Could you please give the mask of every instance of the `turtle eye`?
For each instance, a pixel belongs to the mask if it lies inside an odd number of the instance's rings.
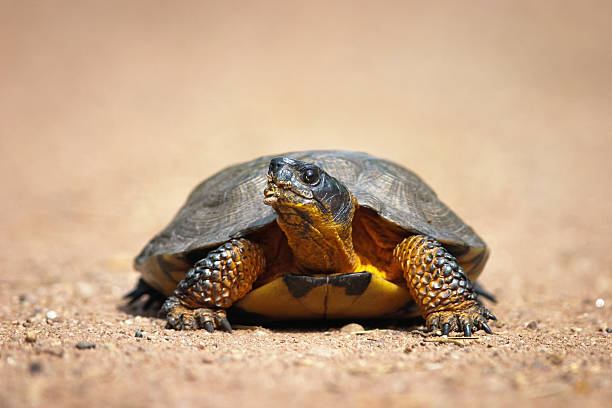
[[[302,181],[306,183],[311,185],[315,183],[319,180],[319,176],[318,172],[313,169],[308,169],[303,172],[301,177]]]

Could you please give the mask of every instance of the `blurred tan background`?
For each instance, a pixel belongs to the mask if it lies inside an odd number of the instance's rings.
[[[190,191],[203,178],[228,165],[273,152],[320,148],[338,148],[368,152],[397,161],[414,170],[492,246],[492,255],[481,280],[502,300],[493,310],[518,324],[544,310],[551,311],[553,321],[562,326],[565,313],[600,296],[612,304],[612,210],[612,163],[612,1],[307,1],[0,1],[0,260],[0,293],[14,300],[18,294],[53,284],[81,280],[98,285],[113,281],[104,301],[89,303],[87,313],[115,312],[121,294],[136,281],[129,262],[147,240],[170,220]],[[0,307],[0,318],[11,321],[18,309],[18,301]]]

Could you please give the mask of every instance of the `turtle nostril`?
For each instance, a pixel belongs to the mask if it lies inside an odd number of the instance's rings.
[[[281,158],[275,158],[270,161],[269,170],[269,172],[274,175],[276,175],[283,166],[283,159]]]

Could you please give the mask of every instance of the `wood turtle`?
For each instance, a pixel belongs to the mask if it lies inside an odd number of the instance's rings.
[[[429,330],[440,330],[444,336],[451,331],[462,331],[466,337],[479,328],[491,334],[487,321],[496,318],[479,302],[474,284],[488,257],[488,248],[475,232],[453,213],[417,175],[398,164],[363,153],[343,151],[304,151],[264,157],[224,169],[198,185],[170,224],[149,242],[135,260],[135,268],[143,274],[138,285],[128,296],[134,301],[145,295],[166,299],[161,310],[166,313],[168,327],[179,329],[232,330],[226,313],[265,319],[365,318],[423,315]]]

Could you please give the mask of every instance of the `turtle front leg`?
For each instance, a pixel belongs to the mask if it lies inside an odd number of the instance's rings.
[[[425,236],[417,235],[405,239],[395,248],[394,255],[399,261],[404,271],[404,276],[411,294],[418,306],[429,330],[441,329],[443,335],[447,335],[451,331],[463,331],[466,337],[471,336],[472,330],[482,329],[490,335],[491,331],[487,323],[488,319],[496,320],[495,316],[488,311],[477,299],[471,283],[461,267],[457,264],[456,259],[435,240]]]
[[[167,299],[162,308],[166,315],[169,328],[173,328],[178,330],[189,329],[194,330],[203,328],[210,332],[217,328],[221,328],[231,332],[231,326],[227,320],[225,310],[248,293],[256,279],[264,271],[265,261],[263,251],[258,244],[245,239],[234,239],[209,252],[205,258],[197,262],[180,283],[172,296]]]

